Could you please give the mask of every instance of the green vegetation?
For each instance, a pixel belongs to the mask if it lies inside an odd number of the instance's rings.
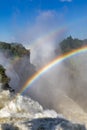
[[[5,73],[5,70],[1,64],[0,66],[0,83],[6,84],[9,83],[10,79],[10,77],[9,79]]]
[[[71,36],[61,42],[60,45],[60,46],[62,53],[66,53],[72,51],[72,50],[80,48],[86,44],[82,41],[84,40],[73,39]]]
[[[26,55],[30,57],[30,50],[24,49],[26,48],[21,45],[22,44],[14,43],[10,43],[0,42],[0,47],[1,51],[5,51],[4,50],[8,53],[8,55],[12,56],[16,56],[21,57],[25,55]]]

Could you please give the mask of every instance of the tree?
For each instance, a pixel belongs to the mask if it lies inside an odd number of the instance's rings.
[[[2,86],[3,91],[4,90],[9,90],[10,92],[14,92],[16,91],[9,86],[10,77],[9,79],[5,73],[5,71],[6,71],[2,65],[0,65],[0,83],[4,84]]]
[[[83,46],[83,41],[82,40],[74,39],[70,36],[66,39],[64,40],[60,43],[60,46],[62,53],[66,53],[79,48]]]
[[[9,79],[5,73],[5,71],[6,71],[2,65],[0,65],[0,82],[4,84],[8,83],[10,81],[10,77]]]

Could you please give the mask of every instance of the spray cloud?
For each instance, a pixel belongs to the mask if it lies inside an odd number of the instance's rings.
[[[84,108],[86,109],[87,103],[86,101],[84,101],[86,98],[86,88],[87,90],[86,83],[87,85],[86,76],[87,78],[86,70],[87,66],[86,54],[82,54],[69,59],[68,59],[64,62],[63,62],[51,70],[50,70],[34,84],[33,85],[26,94],[29,95],[36,100],[37,100],[45,107],[53,108],[59,112],[60,110],[59,105],[64,104],[64,100],[66,97],[68,101],[72,101],[70,100],[72,99],[74,103],[75,101]],[[37,66],[38,70],[41,66],[42,67],[52,60],[55,56],[54,49],[55,51],[55,44],[58,40],[59,38],[59,42],[66,34],[66,32],[65,32],[61,35],[55,35],[55,37],[48,37],[47,39],[47,35],[55,29],[58,25],[61,26],[61,21],[57,21],[61,18],[57,19],[56,18],[56,12],[52,11],[46,11],[44,12],[39,12],[39,15],[35,18],[35,22],[31,27],[28,23],[26,28],[25,26],[25,30],[19,32],[23,32],[21,33],[15,33],[18,35],[15,35],[14,39],[25,44],[26,47],[31,49],[31,62]],[[26,74],[27,70],[32,71],[32,67],[29,68],[26,56],[17,63],[22,65],[21,66],[19,65],[12,68],[12,71],[7,72],[13,80],[11,80],[11,85],[15,87],[20,89],[20,85],[21,87],[27,79],[29,75]],[[4,59],[0,61],[2,65],[9,65],[9,60],[11,59],[6,59],[4,55],[0,54],[0,59]],[[30,43],[32,44],[28,44],[28,42]],[[24,43],[26,42],[27,44]],[[23,75],[22,77],[20,76]]]
[[[34,99],[39,101],[44,107],[51,108],[55,109],[57,112],[62,111],[60,106],[63,105],[64,107],[66,103],[67,104],[67,108],[70,107],[72,101],[72,104],[77,104],[81,107],[86,111],[87,111],[86,107],[87,105],[87,103],[85,99],[87,98],[86,94],[87,90],[87,79],[86,81],[87,73],[87,61],[86,56],[87,58],[87,52],[84,53],[80,54],[69,58],[64,61],[56,66],[57,67],[53,68],[47,72],[34,83],[27,93],[29,95],[34,98]]]

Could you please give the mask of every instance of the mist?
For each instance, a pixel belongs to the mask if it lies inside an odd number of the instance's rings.
[[[36,100],[38,100],[44,107],[45,108],[55,109],[58,112],[62,112],[61,105],[65,108],[63,109],[68,109],[68,107],[71,107],[74,103],[76,108],[78,106],[82,109],[87,112],[87,100],[86,102],[87,94],[87,78],[86,80],[87,74],[87,56],[87,52],[83,53],[77,54],[63,61],[54,67],[50,69],[35,81],[30,87],[27,91],[26,94],[29,95]],[[67,105],[67,106],[65,105],[66,103]],[[68,105],[67,103],[68,101]],[[38,58],[37,59],[38,61]]]
[[[10,79],[9,85],[14,89],[16,93],[19,92],[19,91],[27,80],[28,80],[28,78],[34,74],[36,72],[35,67],[34,65],[30,63],[30,59],[29,58],[24,56],[24,57],[16,59],[15,56],[13,59],[13,56],[12,58],[10,54],[9,56],[7,51],[0,51],[0,64],[3,65],[3,66],[6,70],[6,74]]]
[[[37,13],[37,14],[33,19],[32,23],[30,23],[30,19],[28,20],[23,28],[22,27],[20,28],[14,24],[13,27],[13,32],[14,42],[21,43],[27,48],[31,50],[31,63],[33,63],[37,68],[37,69],[45,65],[53,59],[55,54],[54,55],[54,51],[56,44],[57,44],[63,39],[67,36],[68,28],[63,24],[64,20],[64,18],[63,14],[57,12],[53,10],[44,10],[46,11],[39,10]]]
[[[37,101],[45,108],[53,109],[57,111],[58,112],[66,111],[67,109],[72,107],[74,103],[75,108],[76,107],[79,106],[79,108],[80,108],[87,112],[87,100],[86,102],[87,94],[87,78],[86,80],[87,74],[87,52],[83,52],[85,53],[80,53],[73,56],[69,58],[64,60],[60,63],[59,63],[50,69],[48,69],[46,73],[45,73],[36,80],[35,80],[23,94],[29,96],[33,99]],[[41,68],[42,68],[48,63],[55,58],[56,58],[56,56],[55,52],[56,46],[49,46],[49,44],[48,43],[48,47],[44,44],[45,45],[41,48],[38,48],[36,49],[34,55],[31,49],[31,58],[33,54],[35,58],[34,62],[30,63],[29,59],[26,56],[19,59],[15,63],[15,58],[13,63],[12,61],[13,59],[7,55],[6,56],[6,52],[0,52],[0,64],[1,64],[6,68],[6,72],[7,76],[11,78],[9,85],[13,88],[15,89],[16,93],[19,92],[29,78],[37,71]],[[61,55],[61,51],[59,47],[59,51]],[[40,51],[37,50],[40,49]],[[61,107],[62,105],[62,109]]]
[[[39,12],[35,19],[33,24],[31,25],[29,25],[29,23],[24,27],[26,28],[22,30],[15,27],[15,29],[18,29],[14,32],[16,32],[13,37],[14,37],[14,41],[13,42],[21,43],[27,48],[31,50],[30,63],[26,57],[24,57],[18,61],[16,65],[11,65],[10,62],[8,62],[10,59],[6,60],[6,58],[4,55],[3,62],[4,60],[6,65],[7,64],[9,63],[10,68],[12,68],[11,71],[7,69],[7,75],[11,77],[10,85],[14,86],[12,87],[18,90],[22,87],[32,73],[33,69],[35,73],[35,69],[36,67],[36,70],[38,70],[44,66],[52,60],[54,59],[55,55],[54,51],[55,49],[56,43],[60,41],[58,40],[61,39],[64,37],[65,33],[65,28],[64,30],[58,26],[57,28],[57,26],[58,22],[60,24],[59,18],[56,17],[56,15],[57,15],[55,11],[49,11],[49,10],[47,11]],[[32,64],[31,67],[27,65],[31,63]],[[32,66],[35,65],[35,68]],[[29,72],[27,75],[27,71]],[[62,32],[62,36],[61,34]],[[19,31],[20,30],[22,31]]]
[[[38,16],[34,19],[34,21],[30,26],[29,22],[24,28],[20,29],[16,28],[17,29],[15,35],[12,37],[14,37],[14,41],[16,41],[23,44],[26,48],[30,49],[31,51],[30,61],[25,57],[24,57],[20,59],[14,64],[12,64],[11,59],[6,57],[7,56],[3,54],[5,53],[0,53],[0,64],[1,64],[6,68],[6,72],[9,77],[11,78],[10,85],[10,86],[16,90],[16,92],[19,92],[29,78],[37,71],[45,66],[54,59],[56,58],[55,49],[56,51],[56,44],[58,45],[59,42],[66,37],[67,33],[67,28],[64,29],[64,27],[62,24],[63,18],[58,13],[57,15],[55,11],[47,11],[39,12]],[[86,100],[87,96],[86,91],[87,93],[87,79],[86,81],[87,73],[87,54],[86,52],[81,54],[80,54],[69,58],[63,61],[59,64],[49,70],[40,77],[34,82],[31,85],[24,94],[38,101],[44,108],[48,108],[56,110],[56,111],[61,113],[62,109],[66,110],[73,105],[77,107],[78,106],[80,107],[87,112],[87,102]],[[59,55],[61,55],[61,50],[59,46]],[[55,32],[54,35],[51,35],[52,32]]]

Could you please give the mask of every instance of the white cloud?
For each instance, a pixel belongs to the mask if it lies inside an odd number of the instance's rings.
[[[41,20],[46,19],[52,18],[56,16],[56,13],[53,9],[52,11],[50,10],[46,11],[39,11],[39,15],[37,17],[38,21],[39,20],[43,19]]]
[[[72,2],[72,0],[59,0],[62,2]]]

